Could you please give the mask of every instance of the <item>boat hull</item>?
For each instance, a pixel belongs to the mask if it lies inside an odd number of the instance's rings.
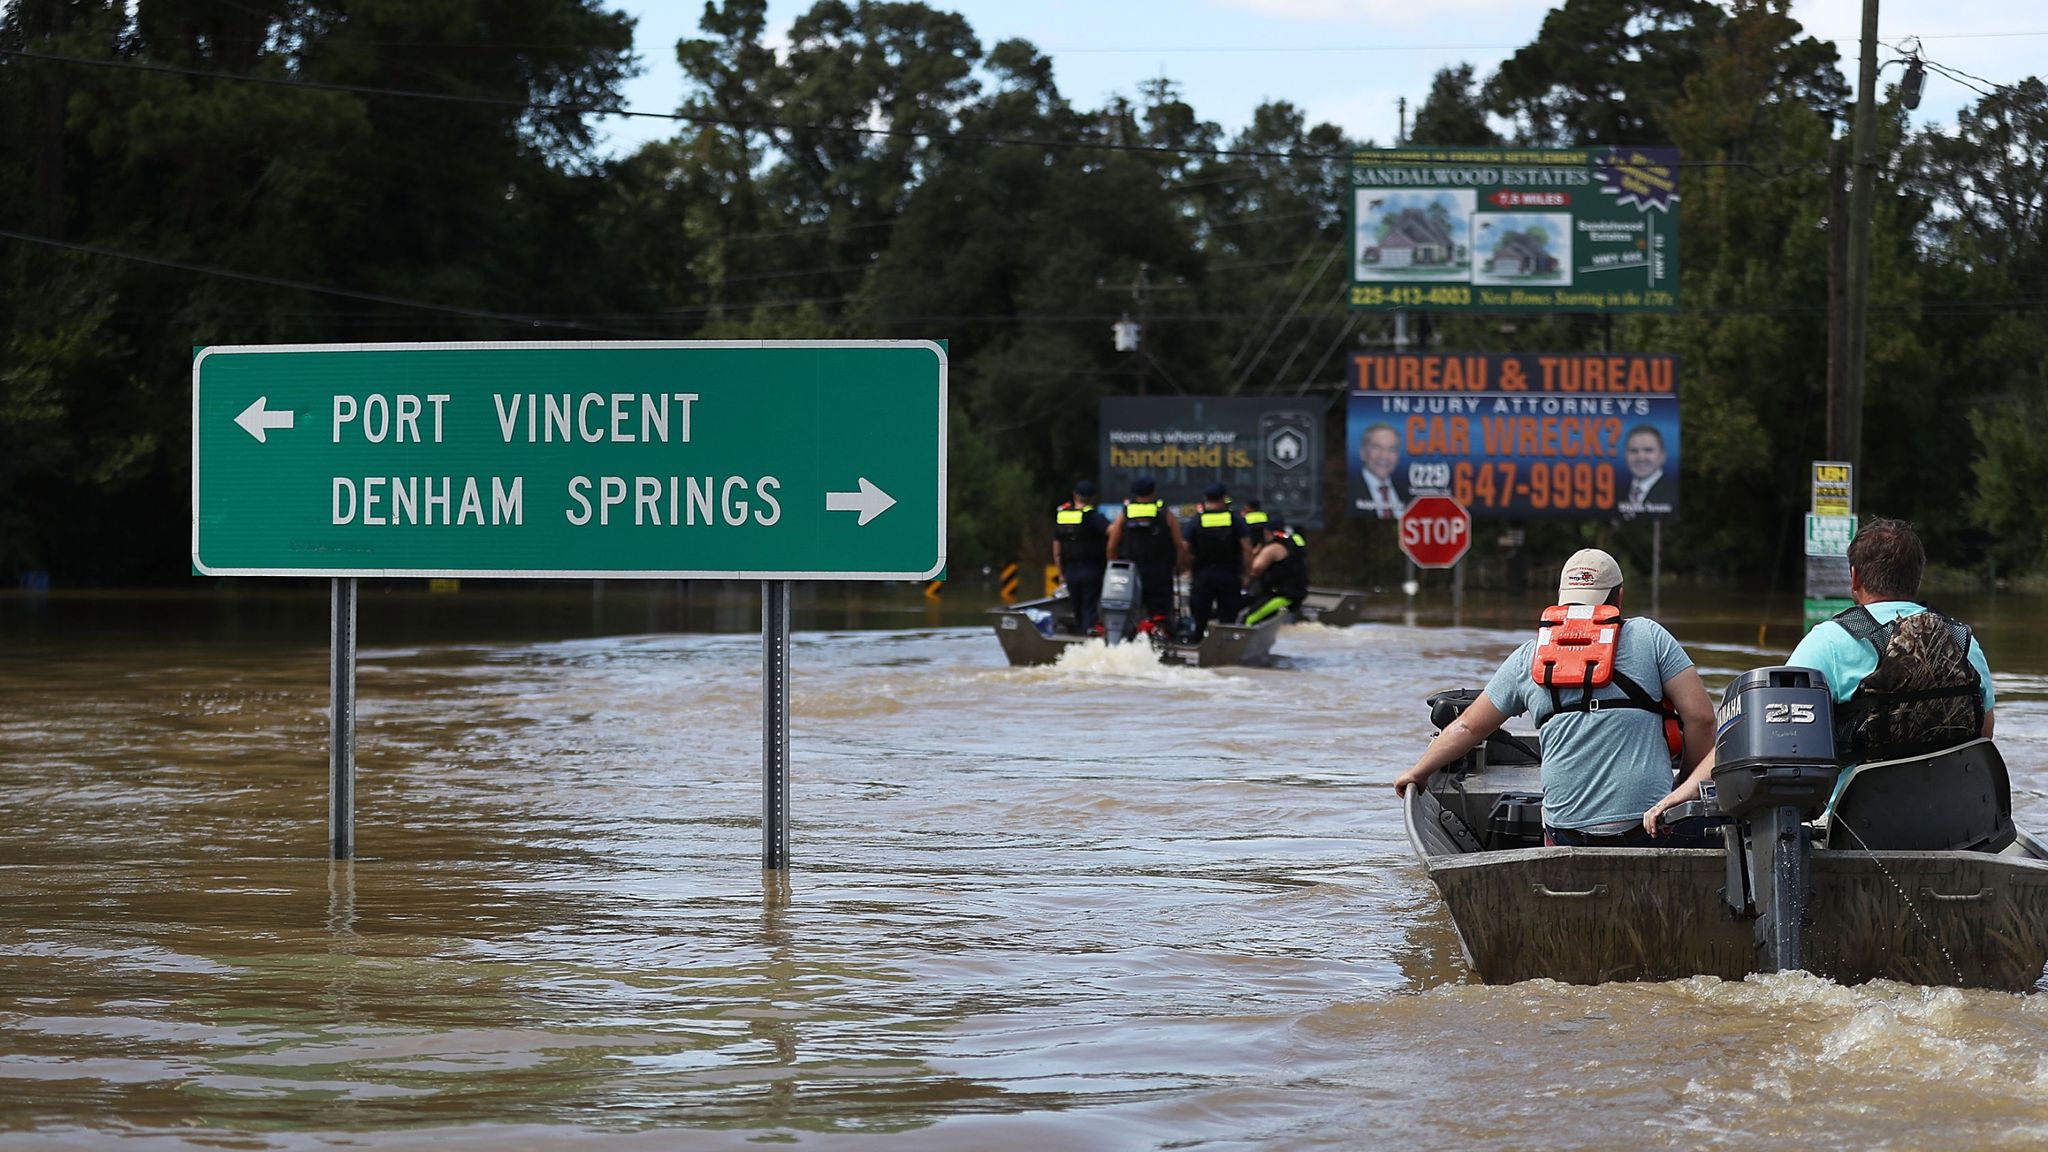
[[[1091,641],[1073,632],[1073,620],[1064,597],[990,609],[988,614],[1008,662],[1015,667],[1054,664],[1068,648]],[[1199,644],[1153,645],[1162,661],[1198,667],[1262,664],[1268,661],[1282,622],[1277,616],[1254,626],[1234,625],[1211,625]],[[1031,609],[1053,613],[1055,633],[1046,636],[1030,614]]]
[[[1447,905],[1473,973],[1490,984],[1541,978],[1586,984],[1617,980],[1668,980],[1703,974],[1735,980],[1758,970],[1751,920],[1736,917],[1721,897],[1727,881],[1725,855],[1720,849],[1530,848],[1470,852],[1442,831],[1441,807],[1430,792],[1416,789],[1407,799],[1410,839]],[[1813,853],[1812,894],[1805,934],[1805,968],[1847,985],[1877,979],[2022,991],[2035,987],[2048,963],[2048,862],[2034,857],[1961,851],[1934,852],[1831,850]]]
[[[1368,601],[1367,594],[1362,591],[1311,587],[1300,607],[1304,621],[1331,627],[1346,627],[1364,621]]]

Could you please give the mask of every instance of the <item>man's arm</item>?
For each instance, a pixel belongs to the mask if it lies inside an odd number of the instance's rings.
[[[1714,759],[1715,716],[1711,701],[1695,668],[1689,666],[1664,681],[1664,697],[1673,703],[1682,724],[1684,777],[1674,789],[1643,815],[1643,826],[1652,836],[1659,834],[1657,819],[1664,810],[1697,797],[1700,782],[1710,777]]]
[[[1282,546],[1276,543],[1268,543],[1253,556],[1248,573],[1246,583],[1256,579],[1273,564],[1283,557],[1284,550]]]
[[[1177,570],[1185,572],[1191,569],[1191,553],[1184,535],[1181,530],[1178,516],[1166,515],[1166,519],[1174,546]]]
[[[1254,549],[1248,536],[1239,539],[1241,551],[1240,576],[1242,583],[1248,583],[1254,558]]]
[[[1981,646],[1973,635],[1966,655],[1980,677],[1984,717],[1981,734],[1985,738],[1993,737],[1995,698],[1991,674]]]
[[[1658,822],[1660,815],[1669,808],[1698,798],[1701,782],[1709,778],[1715,762],[1714,750],[1710,747],[1707,754],[1689,774],[1667,795],[1644,813],[1643,822],[1644,829],[1653,837],[1660,834]]]
[[[1664,696],[1673,702],[1682,725],[1684,741],[1684,765],[1689,773],[1700,765],[1713,751],[1716,724],[1714,710],[1711,701],[1695,668],[1688,667],[1664,682]]]
[[[1396,777],[1393,785],[1397,796],[1403,796],[1410,785],[1420,786],[1430,775],[1457,761],[1501,726],[1508,717],[1482,693],[1458,718],[1436,735],[1413,766]]]
[[[1121,537],[1124,524],[1124,520],[1121,516],[1109,526],[1106,538],[1106,555],[1108,559],[1113,560],[1121,559],[1120,552]]]

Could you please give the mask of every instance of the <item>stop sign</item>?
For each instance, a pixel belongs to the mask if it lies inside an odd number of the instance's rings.
[[[1454,498],[1442,495],[1425,495],[1414,498],[1400,518],[1400,548],[1420,568],[1446,568],[1455,565],[1470,547],[1472,522],[1468,510]]]

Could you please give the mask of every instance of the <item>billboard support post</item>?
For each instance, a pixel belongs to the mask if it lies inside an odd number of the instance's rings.
[[[1653,618],[1661,616],[1661,571],[1662,519],[1653,521],[1652,532],[1651,596],[1650,614]]]

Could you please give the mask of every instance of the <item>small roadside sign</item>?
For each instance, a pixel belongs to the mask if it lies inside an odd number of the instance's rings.
[[[1448,495],[1423,495],[1415,498],[1403,512],[1400,522],[1400,546],[1404,554],[1420,568],[1446,568],[1454,566],[1469,550],[1472,534],[1472,520],[1466,507]]]
[[[1810,557],[1846,556],[1847,549],[1856,532],[1858,517],[1851,515],[1817,515],[1809,513],[1805,518],[1805,554]]]
[[[1811,512],[1820,516],[1848,516],[1852,514],[1853,498],[1852,467],[1849,463],[1834,461],[1815,461],[1812,465]]]

